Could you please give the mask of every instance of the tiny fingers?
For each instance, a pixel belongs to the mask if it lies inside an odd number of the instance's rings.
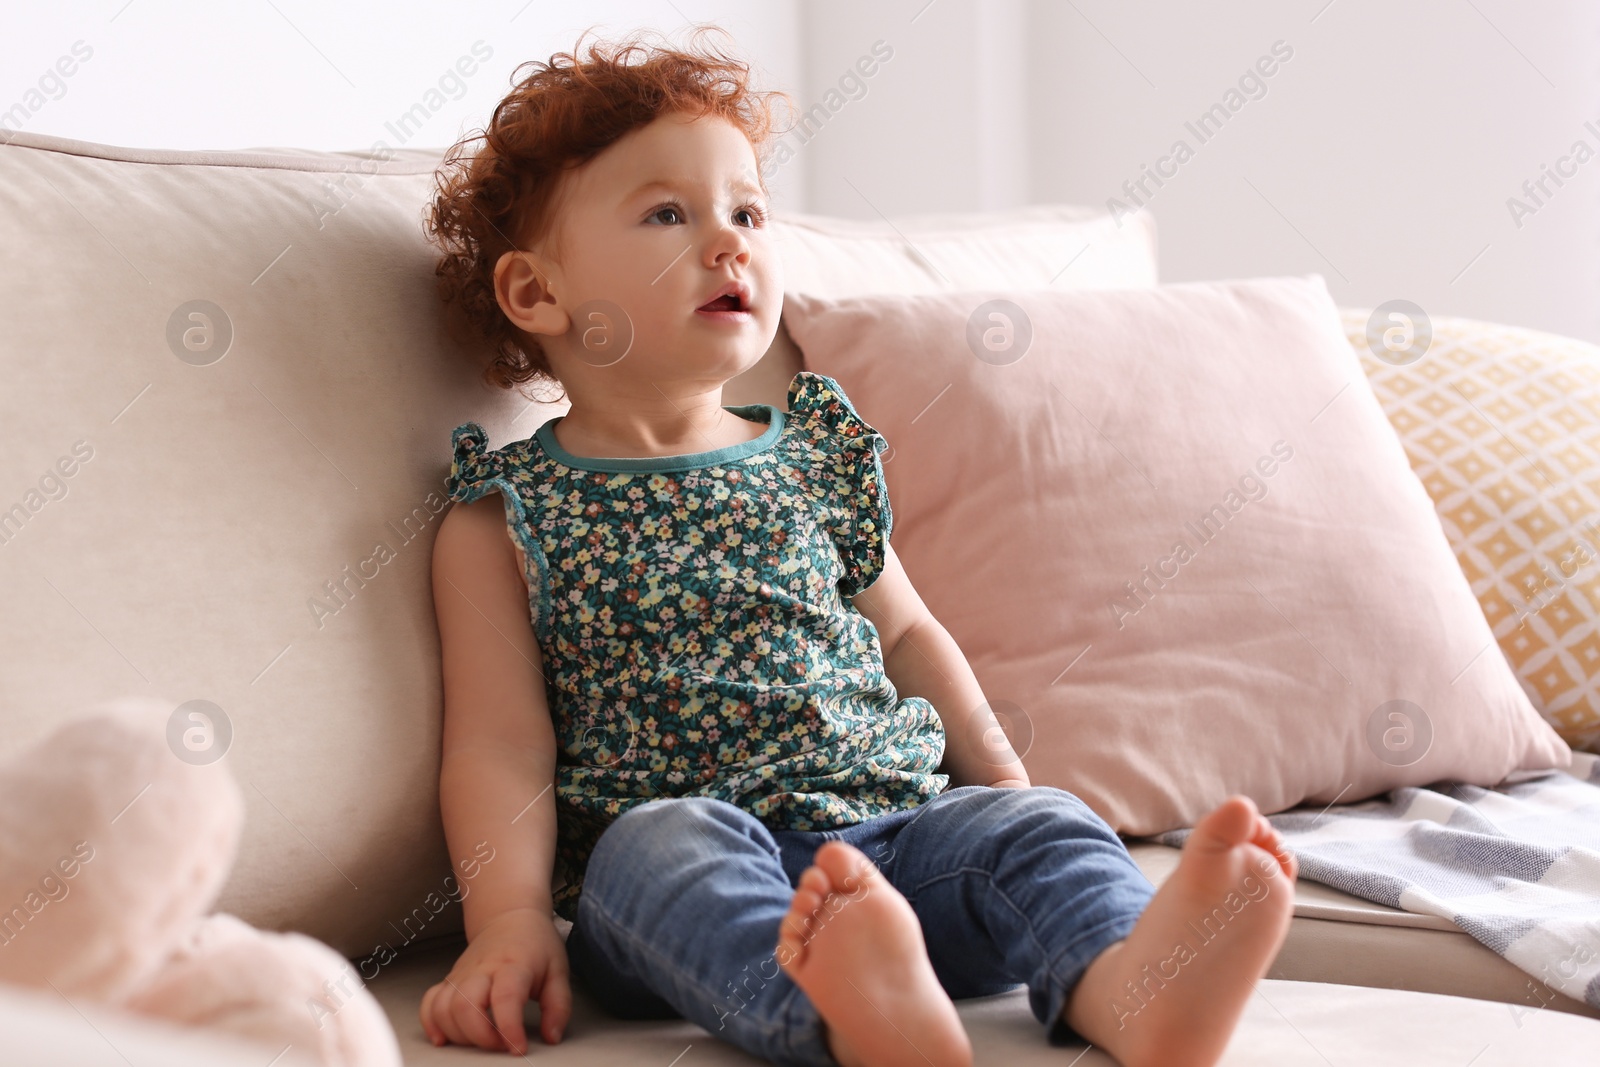
[[[497,1031],[512,1053],[523,1056],[527,1050],[527,1038],[523,1020],[523,1009],[528,999],[531,978],[526,970],[513,966],[506,966],[495,972],[490,996],[493,1018]]]
[[[445,1040],[444,1034],[433,1021],[431,1008],[432,1002],[436,997],[440,988],[440,984],[435,984],[425,991],[419,1005],[419,1020],[426,1037],[433,1045],[438,1046],[443,1044]]]
[[[562,970],[546,974],[539,999],[541,1010],[540,1028],[543,1039],[551,1045],[561,1041],[572,1012],[572,996],[568,974]]]
[[[449,1002],[448,1018],[465,1037],[465,1042],[496,1051],[505,1045],[487,1013],[490,978],[487,974],[473,973],[459,983],[450,983],[455,995]]]
[[[459,998],[454,985],[444,981],[433,988],[434,995],[430,1003],[430,1018],[434,1029],[443,1039],[441,1043],[471,1044],[457,1023],[454,1014],[455,1003]]]

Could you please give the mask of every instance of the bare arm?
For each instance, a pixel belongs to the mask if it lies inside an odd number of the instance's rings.
[[[506,524],[501,495],[492,493],[469,505],[456,505],[444,518],[434,548],[434,599],[440,628],[445,709],[439,799],[452,858],[466,856],[477,842],[487,839],[496,851],[496,861],[483,867],[463,905],[467,937],[472,938],[487,920],[511,907],[537,907],[549,913],[555,837],[555,808],[548,790],[554,780],[555,738],[547,704],[541,656],[529,617],[527,591]]]
[[[872,585],[852,598],[853,603],[878,630],[886,671],[901,697],[919,696],[928,700],[938,713],[946,731],[946,746],[941,769],[950,775],[953,785],[1030,786],[1030,778],[989,709],[977,679],[959,646],[926,607],[890,546],[886,546],[886,565]]]
[[[485,840],[494,849],[492,862],[481,864],[462,899],[468,948],[448,979],[425,994],[421,1014],[429,1036],[491,1048],[523,1045],[522,1008],[532,990],[540,995],[545,1041],[557,1041],[570,1013],[565,953],[552,919],[551,884],[556,838],[556,812],[552,790],[557,745],[547,702],[541,654],[533,632],[519,551],[509,536],[502,496],[494,492],[473,503],[455,505],[442,520],[433,553],[433,591],[441,642],[444,703],[440,805],[451,858],[458,864]]]

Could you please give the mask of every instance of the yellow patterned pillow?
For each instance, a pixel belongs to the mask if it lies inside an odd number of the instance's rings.
[[[1359,354],[1372,387],[1400,437],[1412,466],[1433,500],[1447,536],[1503,651],[1535,706],[1572,747],[1600,750],[1600,347],[1560,335],[1460,318],[1427,318],[1417,306],[1396,300],[1377,309],[1341,309],[1346,335]]]

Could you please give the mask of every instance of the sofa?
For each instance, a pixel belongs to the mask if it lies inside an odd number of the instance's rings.
[[[475,419],[500,443],[527,437],[563,404],[492,391],[479,380],[485,354],[449,327],[433,291],[433,254],[421,230],[439,152],[382,146],[345,154],[274,148],[223,152],[133,150],[20,133],[0,147],[0,231],[7,245],[0,404],[0,546],[5,670],[0,673],[0,751],[14,751],[88,708],[131,692],[204,712],[227,729],[222,752],[247,801],[248,824],[218,908],[266,929],[303,931],[343,953],[387,1011],[409,1065],[464,1063],[484,1052],[428,1045],[416,1017],[422,991],[445,975],[462,945],[460,913],[436,803],[441,697],[429,581],[429,544],[446,507],[450,428]],[[1288,939],[1253,1001],[1226,1057],[1227,1064],[1594,1063],[1600,1011],[1538,990],[1528,976],[1445,920],[1384,907],[1302,879]],[[1092,207],[1042,206],[1006,212],[865,222],[795,215],[778,223],[789,291],[825,296],[1053,286],[1089,290],[1156,286],[1156,225],[1148,211],[1119,222]],[[258,1050],[25,989],[0,992],[10,1062],[267,1063]],[[607,1018],[582,993],[565,1041],[528,1054],[553,1064],[750,1062],[685,1021],[627,1022]],[[981,1063],[1112,1062],[1099,1051],[1048,1048],[1020,990],[959,1004]],[[727,385],[725,403],[781,402],[805,355],[783,330],[762,364]],[[1536,331],[1450,319],[1457,339],[1484,335],[1511,361],[1550,343]],[[1129,840],[1135,860],[1157,885],[1173,870],[1178,851],[1148,838]],[[1352,343],[1360,348],[1370,309],[1344,309]]]

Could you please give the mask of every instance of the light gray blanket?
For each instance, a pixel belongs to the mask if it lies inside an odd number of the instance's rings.
[[[1296,809],[1269,817],[1298,859],[1300,876],[1393,908],[1443,917],[1552,989],[1600,1009],[1600,756],[1578,753],[1570,772],[1521,772],[1492,789],[1447,782],[1398,789],[1364,802],[1316,810]],[[1153,838],[1161,843],[1180,847],[1190,830],[1174,830]]]

